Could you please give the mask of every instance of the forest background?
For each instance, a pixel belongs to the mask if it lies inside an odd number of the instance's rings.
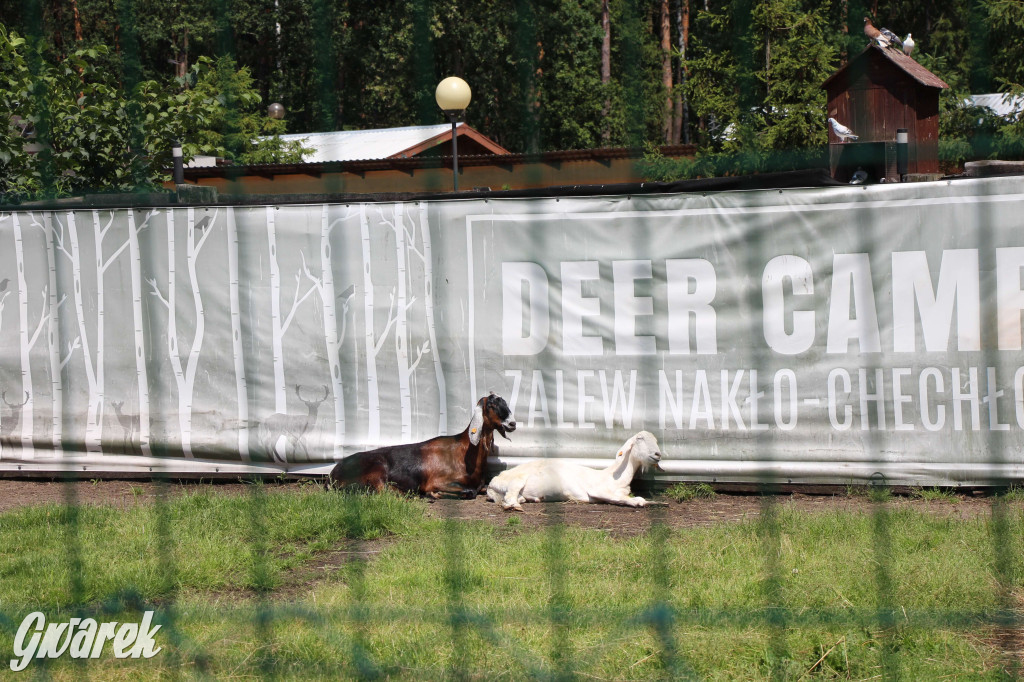
[[[952,86],[942,96],[940,157],[947,169],[974,158],[1024,158],[1024,117],[1003,118],[964,103],[968,93],[1024,94],[1024,3],[1019,0],[395,0],[387,2],[359,0],[0,0],[0,120],[11,123],[0,127],[0,194],[4,201],[96,191],[128,191],[155,186],[167,177],[172,142],[181,139],[186,155],[215,154],[242,164],[301,160],[302,146],[281,141],[276,134],[443,123],[433,92],[442,77],[458,74],[471,84],[474,97],[465,115],[468,123],[515,153],[621,145],[648,148],[644,172],[654,180],[822,165],[826,140],[824,80],[868,44],[862,28],[865,15],[902,36],[913,33],[916,59]],[[657,154],[658,144],[697,144],[696,158],[676,161]],[[283,122],[265,114],[269,102],[281,102],[288,113]]]

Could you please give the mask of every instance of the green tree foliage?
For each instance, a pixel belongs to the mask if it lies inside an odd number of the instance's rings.
[[[168,95],[154,82],[142,82],[130,93],[124,92],[108,71],[95,67],[105,53],[105,47],[74,50],[58,64],[47,63],[40,47],[33,46],[14,33],[0,30],[0,51],[4,56],[0,71],[6,86],[0,94],[0,120],[19,122],[7,128],[0,159],[0,191],[9,196],[55,196],[99,188],[124,190],[155,181],[152,165],[170,157],[170,142],[181,127],[202,113],[177,97]],[[143,147],[133,147],[131,139],[144,139]],[[130,103],[139,116],[126,115]]]
[[[223,110],[212,117],[218,125],[196,132],[202,143],[218,147],[236,161],[278,158],[271,150],[248,156],[236,142],[265,131],[253,98],[230,94],[236,85],[266,102],[279,101],[287,108],[289,129],[306,132],[442,123],[445,119],[433,103],[434,86],[446,75],[460,75],[469,82],[475,94],[466,121],[512,151],[524,152],[609,145],[634,147],[665,143],[668,96],[684,91],[690,114],[688,137],[699,142],[699,157],[684,173],[748,172],[818,163],[826,132],[822,83],[843,62],[868,45],[862,31],[865,14],[902,35],[912,32],[918,45],[914,57],[952,86],[943,96],[943,155],[961,158],[1012,151],[1022,122],[1000,122],[991,133],[963,126],[977,117],[961,108],[970,92],[1024,91],[1024,5],[1018,0],[669,0],[670,35],[662,39],[662,0],[610,0],[611,73],[606,83],[601,74],[602,0],[254,0],[244,3],[221,0],[28,0],[0,0],[0,15],[7,26],[43,44],[38,59],[59,65],[81,50],[94,50],[93,65],[111,74],[122,88],[151,80],[173,93],[206,57],[220,74],[219,59],[232,58],[243,85],[221,74]],[[663,77],[664,44],[671,44],[673,67],[686,66],[686,87],[676,81],[668,93]],[[681,63],[684,6],[689,16],[685,65]]]
[[[308,150],[296,141],[284,141],[279,136],[285,132],[285,121],[268,118],[262,107],[262,99],[256,91],[254,82],[246,66],[239,69],[231,58],[223,57],[215,61],[201,56],[188,77],[191,87],[182,94],[189,103],[202,103],[203,118],[189,118],[189,126],[182,132],[183,150],[189,158],[194,154],[210,154],[243,164],[278,163],[299,162]]]
[[[73,50],[57,63],[48,63],[44,50],[0,26],[0,121],[7,123],[0,138],[0,191],[6,199],[58,196],[93,191],[129,191],[155,187],[167,178],[173,141],[186,140],[184,151],[187,159],[200,152],[235,157],[244,162],[259,162],[271,156],[288,160],[301,160],[301,147],[276,140],[256,141],[257,134],[274,134],[280,123],[253,114],[260,101],[246,70],[235,71],[232,60],[200,60],[191,73],[197,87],[176,92],[150,79],[127,91],[108,70],[98,67],[108,50],[103,46]]]
[[[820,164],[827,135],[824,123],[825,93],[820,85],[839,67],[839,34],[829,22],[830,3],[820,0],[738,0],[698,14],[688,67],[687,96],[698,119],[701,147],[695,160],[667,160],[652,150],[647,157],[648,173],[657,180],[798,168]]]

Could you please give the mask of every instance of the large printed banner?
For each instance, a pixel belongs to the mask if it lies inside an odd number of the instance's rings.
[[[669,475],[707,480],[849,483],[988,484],[1024,479],[1024,194],[1016,178],[866,187],[673,195],[239,207],[0,212],[0,474],[5,471],[168,472],[327,471],[335,460],[362,449],[462,431],[477,399],[493,390],[506,398],[520,427],[500,451],[505,465],[536,457],[576,458],[600,466],[635,432],[644,428],[658,436]]]

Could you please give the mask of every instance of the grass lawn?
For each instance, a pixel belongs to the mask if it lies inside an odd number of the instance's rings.
[[[1024,579],[1024,518],[1018,505],[990,518],[965,520],[878,505],[875,513],[793,511],[783,501],[769,506],[760,520],[676,530],[655,524],[645,535],[624,539],[568,526],[526,531],[513,515],[505,525],[429,518],[424,502],[390,495],[355,496],[309,488],[273,489],[255,485],[250,494],[233,497],[204,492],[128,509],[46,506],[0,514],[0,651],[12,652],[14,632],[26,614],[40,609],[51,622],[87,614],[99,621],[141,621],[139,609],[155,608],[164,627],[155,637],[165,650],[149,661],[116,661],[109,650],[95,661],[37,661],[23,674],[43,673],[57,679],[256,678],[263,676],[287,679],[382,677],[417,680],[451,677],[498,679],[697,679],[728,680],[825,678],[862,679],[899,674],[903,679],[1006,679],[1011,664],[1000,656],[998,634],[991,626],[1005,605],[1020,604]]]

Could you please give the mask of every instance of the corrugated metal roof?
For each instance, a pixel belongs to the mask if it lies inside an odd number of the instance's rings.
[[[305,146],[315,150],[303,160],[308,163],[386,159],[401,153],[439,135],[450,132],[451,124],[439,124],[437,125],[401,127],[395,128],[291,134],[281,135],[282,140],[301,140]],[[459,123],[460,128],[466,124]]]
[[[1012,117],[1024,110],[1024,97],[1018,96],[1010,96],[1008,99],[1006,93],[992,93],[988,94],[969,95],[968,102],[973,105],[988,108],[998,115],[1007,118]]]

